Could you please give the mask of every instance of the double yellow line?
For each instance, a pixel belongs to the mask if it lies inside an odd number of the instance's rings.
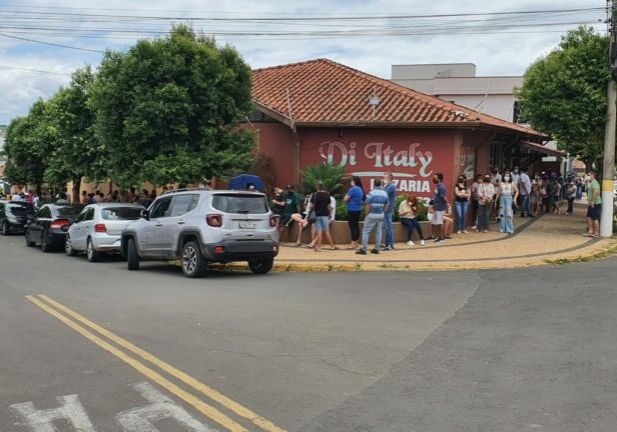
[[[284,430],[212,388],[165,362],[128,341],[93,322],[51,298],[45,295],[33,296],[29,295],[25,298],[50,315],[56,318],[84,337],[121,360],[142,374],[194,408],[203,415],[213,420],[228,430],[234,432],[250,432],[245,427],[220,411],[197,397],[181,388],[155,370],[110,343],[114,343],[161,370],[234,413],[238,416],[248,420],[266,432],[286,432]]]

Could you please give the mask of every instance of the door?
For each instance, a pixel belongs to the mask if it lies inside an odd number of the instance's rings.
[[[82,220],[79,225],[78,235],[77,240],[77,249],[82,250],[87,250],[87,240],[93,230],[95,209],[92,207],[86,207],[83,219]]]
[[[71,238],[71,242],[73,249],[80,250],[85,250],[85,244],[82,248],[82,240],[83,236],[82,227],[82,223],[84,220],[89,209],[90,208],[86,207],[79,213],[71,227],[69,229],[69,234]]]
[[[186,224],[186,220],[185,216],[190,212],[196,208],[199,200],[199,194],[183,194],[183,195],[174,196],[171,207],[170,216],[163,221],[163,229],[166,233],[165,238],[165,242],[162,246],[162,250],[167,254],[171,256],[175,256],[179,235],[182,229]]]
[[[43,234],[51,222],[52,217],[51,210],[50,206],[43,206],[37,213],[36,221],[30,225],[29,229],[30,231],[29,236],[30,240],[37,243],[41,243],[42,237]]]
[[[149,256],[160,255],[162,249],[164,244],[169,241],[165,237],[166,235],[163,228],[166,219],[170,217],[171,211],[171,205],[173,197],[163,197],[155,201],[150,212],[150,216],[149,220],[143,221],[143,226],[140,230],[138,237],[140,252],[145,256]]]

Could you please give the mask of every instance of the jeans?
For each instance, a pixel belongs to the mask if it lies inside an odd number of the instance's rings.
[[[407,218],[401,218],[401,222],[407,229],[407,241],[411,241],[414,229],[417,231],[420,240],[424,240],[422,230],[420,223],[417,220],[416,218],[411,219]]]
[[[351,241],[358,241],[360,237],[359,223],[359,219],[361,211],[348,211],[348,222],[351,235]]]
[[[366,250],[368,245],[369,237],[373,229],[376,228],[375,239],[375,245],[376,250],[381,244],[382,236],[382,227],[384,219],[384,214],[373,214],[369,213],[366,217],[364,222],[364,226],[362,236],[362,244],[361,249]]]
[[[385,212],[384,216],[383,223],[385,230],[385,244],[388,246],[393,246],[394,244],[392,223],[393,213],[392,211],[387,211],[389,212]]]
[[[466,226],[466,218],[467,212],[469,205],[469,201],[455,201],[456,213],[456,223],[457,231],[461,231],[465,230]]]
[[[502,195],[500,198],[500,209],[499,213],[500,217],[500,232],[510,233],[514,233],[513,220],[513,211],[512,207],[513,203],[513,197],[509,195]]]
[[[583,190],[582,186],[578,185],[577,188],[576,199],[580,200],[582,197]]]
[[[567,212],[568,214],[572,214],[573,212],[573,203],[575,198],[573,196],[572,198],[568,198],[568,203]]]
[[[479,204],[478,217],[478,226],[477,224],[478,231],[484,230],[488,230],[489,226],[490,216],[492,208],[492,204],[490,203],[485,204]]]
[[[530,196],[527,194],[522,194],[524,195],[520,195],[521,201],[521,216],[533,216],[532,212],[531,211],[531,207]]]

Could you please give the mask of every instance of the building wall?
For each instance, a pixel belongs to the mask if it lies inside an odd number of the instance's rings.
[[[343,166],[349,175],[358,175],[363,178],[365,188],[369,188],[373,179],[383,177],[385,172],[392,172],[397,183],[399,191],[413,193],[422,197],[431,197],[433,193],[432,177],[437,171],[445,174],[445,182],[449,190],[453,187],[453,180],[470,162],[462,133],[454,130],[423,129],[317,128],[299,128],[298,135],[301,143],[300,160],[301,169],[307,166],[327,162]],[[261,153],[273,159],[277,184],[295,183],[295,139],[287,126],[270,124],[254,124],[260,131],[259,149]]]

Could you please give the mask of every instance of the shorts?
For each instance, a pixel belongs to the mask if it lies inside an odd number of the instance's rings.
[[[330,218],[327,216],[317,216],[313,226],[316,231],[327,231],[329,228],[330,222]]]
[[[601,204],[596,204],[594,207],[588,206],[587,215],[588,218],[590,218],[595,221],[600,221],[601,217],[602,208]]]
[[[431,222],[432,225],[442,225],[444,221],[445,211],[434,211]]]

